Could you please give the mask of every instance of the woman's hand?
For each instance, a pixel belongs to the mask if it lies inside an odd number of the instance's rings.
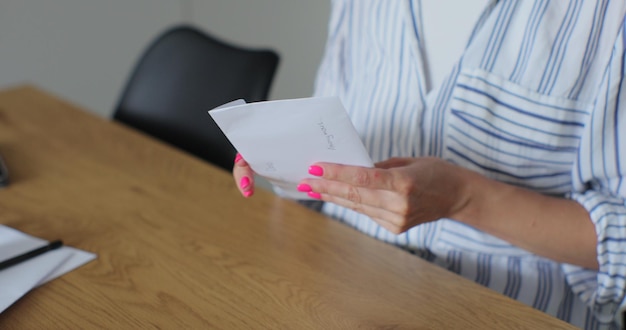
[[[253,195],[254,191],[254,172],[248,164],[238,152],[234,161],[233,176],[238,187],[243,196],[247,198]]]
[[[304,179],[298,188],[301,191],[308,192],[309,196],[346,207],[368,216],[391,232],[399,234],[419,224],[453,216],[464,208],[469,202],[469,195],[465,186],[465,175],[469,171],[440,159],[441,158],[427,158],[393,158],[376,164],[374,168],[367,168],[327,163],[319,163],[311,166],[310,173],[321,179]]]
[[[298,190],[308,192],[309,196],[350,208],[370,217],[392,233],[401,233],[419,224],[444,218],[451,218],[484,231],[529,251],[556,261],[598,270],[595,229],[585,208],[576,202],[568,199],[549,196],[487,178],[477,173],[436,158],[395,158],[376,164],[376,168],[366,168],[325,163],[319,163],[311,166],[310,173],[321,178],[302,180]]]

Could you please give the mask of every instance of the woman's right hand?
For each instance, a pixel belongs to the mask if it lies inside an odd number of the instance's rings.
[[[241,154],[237,153],[234,163],[233,172],[233,176],[238,187],[243,196],[247,198],[253,195],[254,191],[254,173],[249,164],[242,158]]]

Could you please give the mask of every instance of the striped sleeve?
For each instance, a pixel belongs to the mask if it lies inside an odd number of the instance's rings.
[[[563,267],[567,280],[575,293],[592,309],[600,322],[610,322],[613,315],[617,322],[621,324],[621,314],[626,308],[624,301],[626,288],[626,184],[623,177],[626,172],[626,86],[624,82],[626,38],[624,31],[623,25],[614,47],[610,61],[598,90],[591,119],[585,129],[573,175],[575,192],[570,197],[586,208],[595,226],[597,237],[597,249],[599,268],[597,272],[569,265]]]

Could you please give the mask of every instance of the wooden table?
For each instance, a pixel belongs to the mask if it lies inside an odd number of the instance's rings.
[[[424,261],[399,249],[373,239],[290,201],[284,200],[264,191],[258,191],[253,198],[245,199],[238,194],[229,174],[119,124],[95,116],[33,87],[20,87],[0,92],[0,152],[5,158],[11,174],[11,186],[0,191],[0,223],[48,240],[61,238],[69,245],[97,253],[98,259],[33,291],[0,315],[0,329],[179,328],[266,328],[270,329],[429,328],[437,329],[466,328],[570,328],[567,324]]]

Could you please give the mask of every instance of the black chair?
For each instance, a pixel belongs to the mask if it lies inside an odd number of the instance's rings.
[[[168,30],[155,39],[139,60],[126,85],[113,116],[114,120],[124,123],[160,139],[223,168],[231,171],[236,151],[206,111],[233,100],[243,99],[249,102],[266,100],[280,58],[273,50],[256,50],[243,48],[225,43],[190,26],[179,26]]]

